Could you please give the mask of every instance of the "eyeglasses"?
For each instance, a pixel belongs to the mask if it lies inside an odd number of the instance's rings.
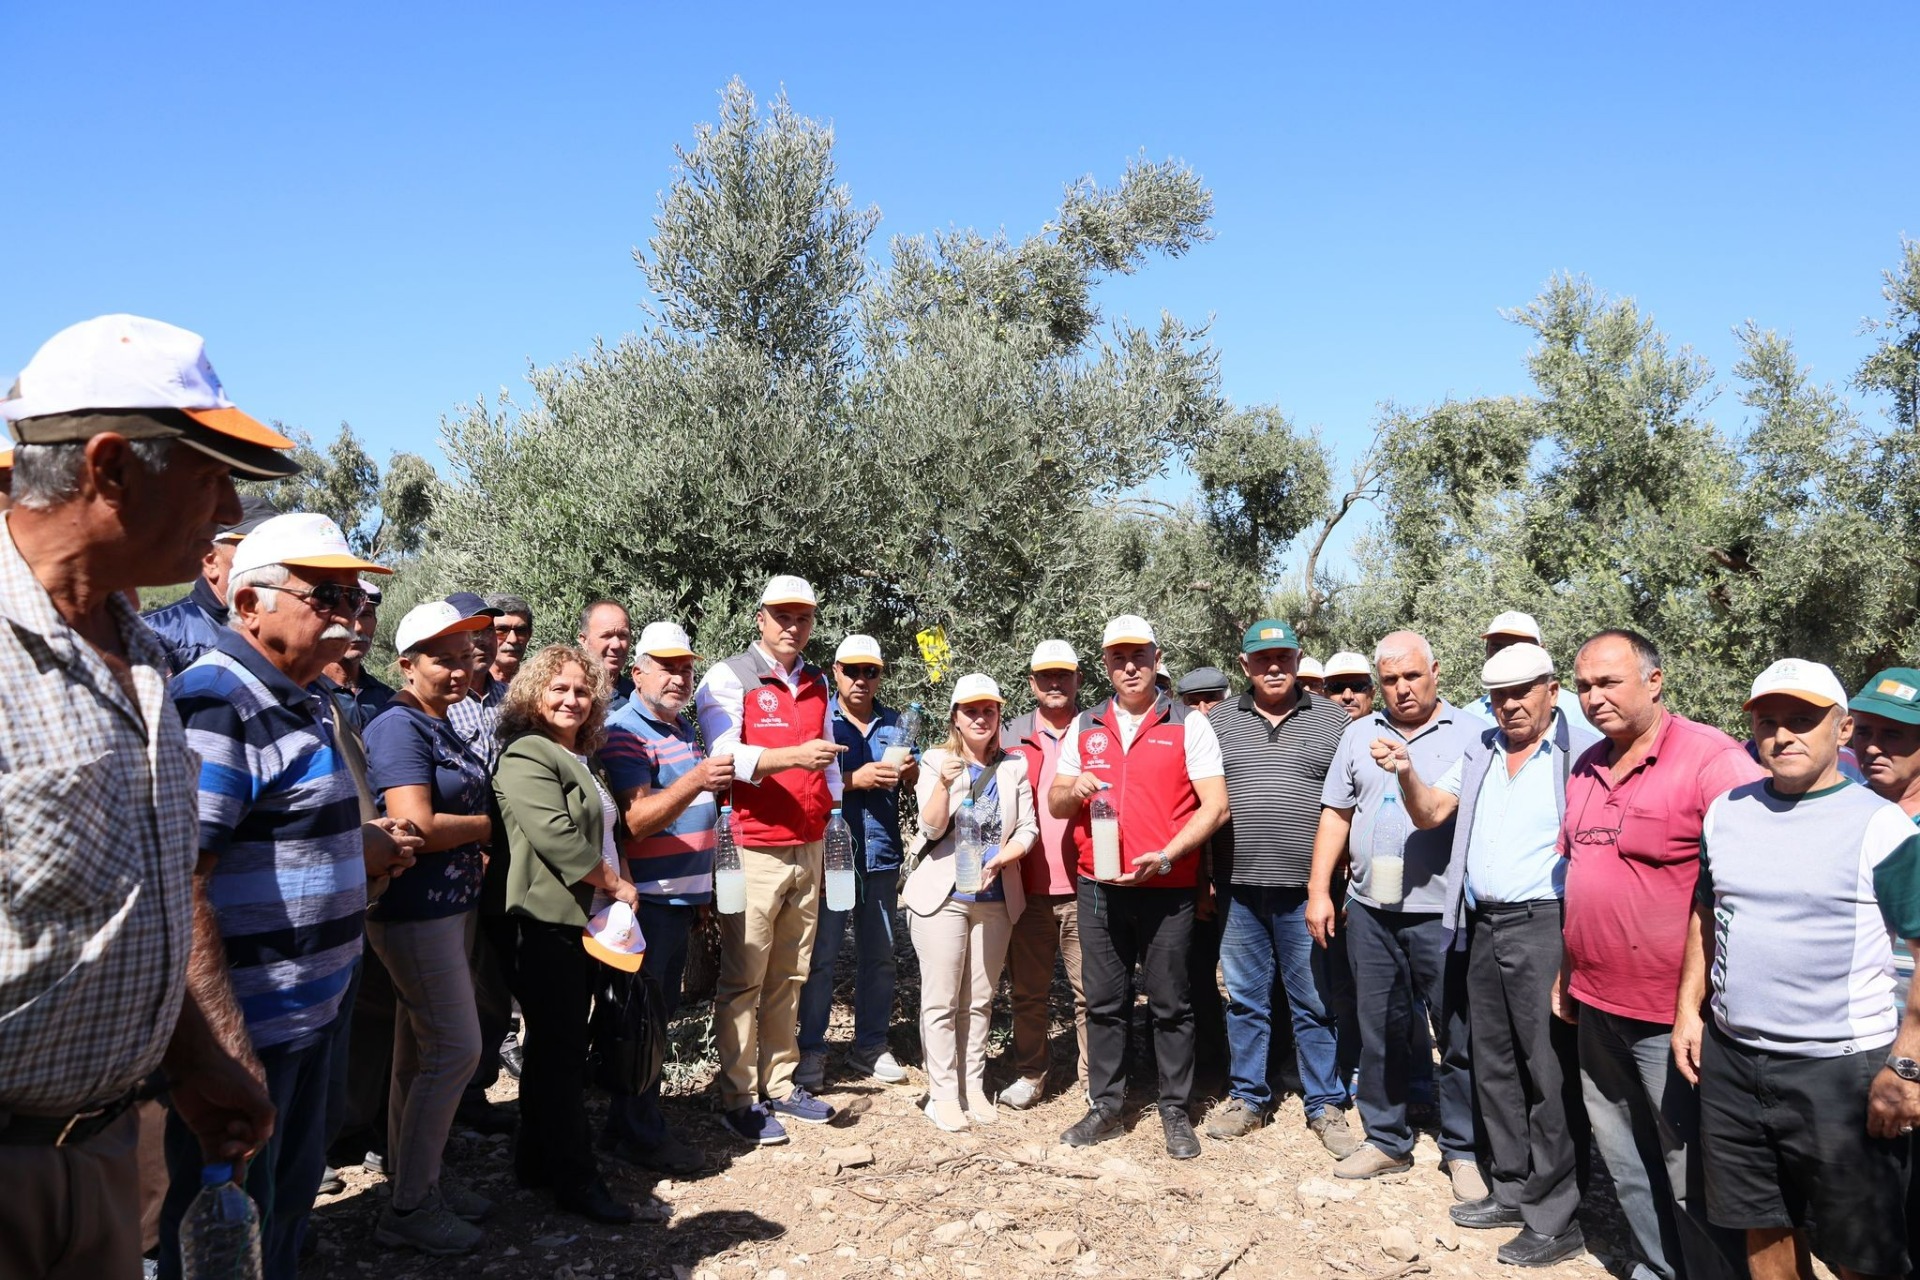
[[[883,669],[877,665],[866,664],[850,665],[842,664],[841,671],[851,680],[870,680],[879,679]]]
[[[1327,694],[1362,693],[1371,689],[1373,683],[1369,680],[1329,680],[1324,684]]]
[[[1573,838],[1575,843],[1586,845],[1599,845],[1610,846],[1617,845],[1620,828],[1584,828],[1575,832]]]
[[[491,628],[497,635],[530,635],[532,631],[531,624],[496,624]]]
[[[323,583],[309,590],[304,590],[286,586],[257,586],[256,589],[275,590],[301,598],[318,611],[356,617],[366,608],[369,598],[368,594],[363,588],[333,583]]]

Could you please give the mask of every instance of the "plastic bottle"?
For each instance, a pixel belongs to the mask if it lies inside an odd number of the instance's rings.
[[[1397,783],[1390,783],[1381,809],[1376,813],[1373,825],[1369,864],[1366,875],[1366,895],[1381,907],[1396,907],[1402,902],[1404,890],[1404,852],[1406,839],[1413,829],[1398,795]]]
[[[731,805],[722,806],[716,829],[714,884],[715,909],[724,914],[739,914],[744,912],[746,903],[744,871],[733,834]]]
[[[1094,796],[1090,806],[1091,833],[1094,849],[1095,879],[1101,881],[1115,881],[1122,875],[1119,824],[1117,807],[1105,794]]]
[[[883,763],[903,769],[913,757],[918,748],[924,724],[924,714],[920,704],[915,702],[899,717],[896,736],[883,754]]]
[[[252,1197],[233,1181],[233,1165],[219,1162],[202,1167],[202,1187],[189,1206],[180,1224],[179,1237],[183,1274],[186,1280],[259,1280],[262,1274],[259,1219]]]
[[[954,819],[955,869],[955,889],[962,893],[979,893],[981,886],[984,846],[979,818],[975,811],[973,798],[969,796],[962,800],[961,809]]]
[[[856,904],[856,875],[854,862],[852,833],[839,807],[834,807],[830,813],[824,836],[824,859],[827,909],[835,911],[850,911]]]

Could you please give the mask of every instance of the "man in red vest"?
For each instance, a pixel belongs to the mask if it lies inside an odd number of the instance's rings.
[[[1185,1160],[1201,1153],[1188,1113],[1194,1066],[1194,1033],[1187,960],[1196,900],[1199,853],[1229,812],[1220,748],[1210,722],[1157,689],[1154,678],[1161,657],[1151,627],[1143,618],[1125,614],[1107,623],[1101,648],[1114,696],[1077,717],[1064,742],[1046,804],[1055,817],[1069,818],[1078,855],[1078,913],[1086,1003],[1089,1112],[1062,1136],[1069,1146],[1088,1146],[1120,1135],[1134,964],[1141,961],[1153,1020],[1160,1091],[1159,1106],[1168,1155]],[[1104,820],[1096,831],[1092,810],[1096,796],[1117,812],[1117,833]],[[1117,834],[1116,864],[1102,867],[1104,857]]]
[[[697,693],[699,721],[712,755],[732,755],[734,828],[745,873],[747,902],[743,914],[720,914],[722,952],[714,1002],[726,1127],[736,1136],[764,1146],[788,1140],[779,1116],[816,1124],[832,1121],[835,1109],[793,1082],[798,1062],[797,1003],[808,969],[817,924],[825,825],[842,792],[836,745],[828,719],[829,689],[824,674],[802,656],[816,618],[813,588],[802,578],[782,574],[769,580],[755,617],[760,640],[745,652],[710,668]]]

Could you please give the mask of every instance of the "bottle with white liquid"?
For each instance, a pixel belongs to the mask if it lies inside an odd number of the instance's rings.
[[[899,718],[894,739],[885,749],[882,759],[884,764],[903,769],[912,760],[917,749],[924,722],[924,716],[920,703],[910,703],[908,708]]]
[[[831,809],[824,836],[824,865],[826,888],[826,905],[829,910],[841,912],[853,910],[856,899],[856,875],[854,861],[852,833],[839,807]]]
[[[1101,881],[1116,881],[1122,873],[1119,823],[1117,806],[1103,794],[1094,796],[1090,806],[1091,833],[1094,850],[1094,879]]]
[[[956,892],[977,894],[981,888],[984,847],[980,821],[972,797],[968,796],[962,802],[961,808],[954,820],[954,863]]]
[[[1374,819],[1369,864],[1366,876],[1366,895],[1382,908],[1396,908],[1404,897],[1404,853],[1406,840],[1412,829],[1397,789],[1397,783],[1390,783],[1384,802]]]
[[[732,806],[722,806],[717,824],[714,878],[714,903],[716,910],[724,914],[739,914],[745,911],[746,897],[743,867],[733,834],[732,821]]]

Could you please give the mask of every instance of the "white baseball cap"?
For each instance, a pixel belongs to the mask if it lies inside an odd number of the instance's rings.
[[[636,652],[654,657],[699,657],[691,648],[689,636],[683,627],[670,621],[658,621],[647,624],[643,629],[636,646]]]
[[[1750,695],[1743,707],[1749,710],[1755,701],[1770,694],[1786,694],[1818,706],[1847,706],[1848,696],[1834,672],[1826,664],[1789,658],[1777,661],[1767,668],[1752,684]]]
[[[1554,673],[1554,664],[1548,652],[1537,644],[1524,642],[1504,647],[1486,660],[1482,669],[1482,685],[1489,690],[1526,685]]]
[[[433,600],[415,606],[405,614],[396,628],[395,647],[398,653],[405,654],[434,639],[451,633],[474,632],[491,627],[492,619],[483,613],[464,617],[458,608],[445,600]]]
[[[1136,615],[1120,615],[1109,620],[1103,631],[1102,648],[1125,644],[1157,644],[1153,628],[1144,618]]]
[[[1075,651],[1069,643],[1059,638],[1041,641],[1033,651],[1030,661],[1030,671],[1065,670],[1079,670],[1079,660]]]
[[[1004,700],[997,682],[983,673],[972,673],[961,677],[956,683],[950,701],[950,706],[955,707],[977,701],[991,701],[1004,705]]]
[[[346,569],[389,575],[394,571],[354,554],[338,525],[328,517],[317,513],[296,512],[277,516],[263,522],[237,545],[229,574],[237,575],[271,565],[331,569]]]
[[[1522,636],[1539,646],[1543,641],[1542,633],[1536,621],[1530,614],[1520,611],[1505,611],[1496,616],[1482,633],[1482,639],[1498,636]]]
[[[273,479],[298,473],[302,468],[285,453],[295,442],[239,410],[227,397],[199,335],[170,324],[126,314],[112,314],[68,326],[41,345],[0,403],[0,417],[11,423],[12,438],[23,443],[72,443],[109,430],[133,438],[174,438],[225,463],[242,478]],[[143,423],[88,418],[89,414],[161,410],[178,412]]]
[[[637,972],[642,966],[647,944],[641,927],[632,908],[626,903],[616,901],[592,916],[582,936],[583,947],[598,960],[626,972]]]
[[[834,659],[836,663],[869,662],[885,667],[880,647],[875,637],[863,634],[850,634],[841,641],[835,652]]]
[[[818,607],[814,590],[805,579],[792,575],[776,575],[769,580],[760,600],[762,606],[785,604],[801,604]]]
[[[1363,654],[1351,651],[1342,651],[1334,654],[1325,662],[1323,669],[1323,678],[1330,679],[1340,676],[1360,676],[1372,679],[1372,673],[1369,661]]]
[[[1326,674],[1322,664],[1316,659],[1303,654],[1298,660],[1296,675],[1298,678],[1313,679],[1324,679]]]

